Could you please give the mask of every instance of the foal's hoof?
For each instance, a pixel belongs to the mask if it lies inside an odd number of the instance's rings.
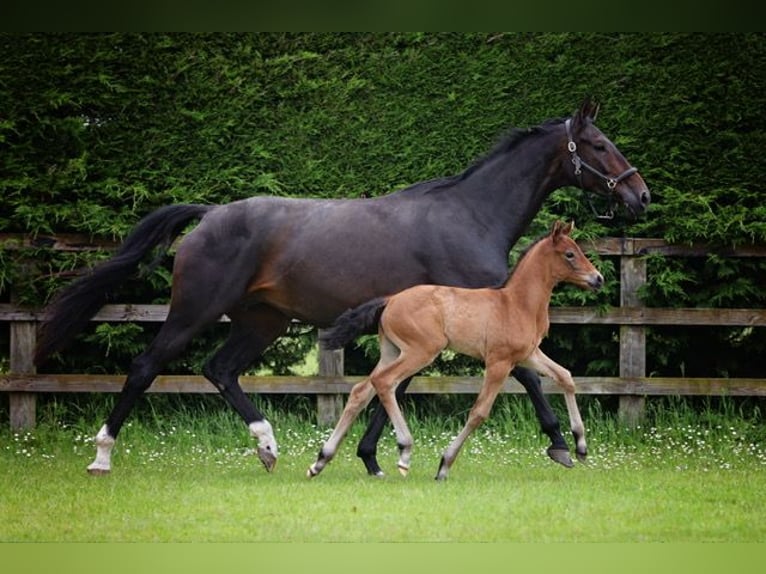
[[[587,458],[587,452],[576,452],[576,456],[579,462],[584,463],[586,463],[588,459]]]
[[[568,468],[572,468],[574,465],[569,452],[567,449],[548,447],[547,452],[548,456],[554,461]]]
[[[276,465],[277,461],[277,457],[273,454],[271,450],[267,448],[258,448],[258,456],[268,472],[272,472]]]
[[[398,464],[398,469],[401,475],[404,477],[408,476],[409,471],[409,467],[400,464],[399,466]]]

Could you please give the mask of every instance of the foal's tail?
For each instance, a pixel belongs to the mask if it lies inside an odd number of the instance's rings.
[[[381,315],[388,302],[388,298],[380,297],[371,300],[355,308],[347,310],[339,316],[330,328],[321,332],[320,341],[326,349],[337,349],[342,348],[360,335],[370,331],[378,324]]]
[[[38,339],[35,355],[35,364],[40,365],[50,355],[59,350],[86,325],[89,320],[106,302],[112,291],[134,273],[142,259],[155,247],[160,246],[163,252],[167,250],[173,241],[190,221],[201,218],[212,206],[191,204],[166,206],[156,210],[141,220],[131,232],[114,255],[63,289],[48,306]]]

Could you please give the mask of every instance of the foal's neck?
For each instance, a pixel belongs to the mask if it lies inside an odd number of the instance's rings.
[[[507,283],[502,289],[512,300],[514,305],[521,306],[525,312],[538,316],[546,322],[547,327],[548,309],[553,290],[558,282],[552,270],[540,252],[546,246],[538,244],[533,246],[527,254],[521,258]]]

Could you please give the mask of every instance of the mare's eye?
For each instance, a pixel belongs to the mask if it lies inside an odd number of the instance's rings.
[[[601,152],[606,151],[606,146],[602,143],[594,143],[593,146],[595,150]]]

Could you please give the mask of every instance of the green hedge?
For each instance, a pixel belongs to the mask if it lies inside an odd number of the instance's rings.
[[[511,126],[527,126],[571,113],[585,96],[593,95],[603,104],[598,124],[642,172],[655,200],[647,216],[636,222],[620,217],[611,223],[595,222],[578,189],[555,192],[529,230],[529,238],[540,234],[553,217],[575,218],[582,236],[641,236],[729,245],[766,242],[766,208],[763,191],[766,93],[766,37],[762,34],[421,33],[361,34],[316,33],[260,34],[4,34],[0,36],[0,229],[28,233],[85,232],[97,237],[121,238],[143,214],[168,203],[195,202],[220,203],[261,193],[302,197],[352,197],[380,195],[421,180],[460,172]],[[653,258],[645,297],[648,305],[763,307],[765,262],[749,260],[686,260]],[[694,371],[704,357],[716,357],[713,373],[753,374],[766,345],[762,329],[654,329],[650,337],[650,371],[669,374]],[[23,301],[37,306],[70,276],[66,273],[93,261],[94,256],[0,251],[0,288],[6,301],[12,284]],[[79,347],[51,369],[124,369],[133,353],[142,348],[154,327],[104,327],[81,338]],[[552,354],[579,372],[614,373],[616,348],[614,329],[556,328],[548,344]],[[168,265],[149,278],[129,285],[121,295],[123,302],[167,301]],[[195,370],[220,333],[202,339],[176,370]],[[287,370],[296,343],[288,341],[269,358],[277,370]],[[556,297],[556,304],[571,304],[580,294],[566,289]],[[592,303],[617,303],[615,284]],[[32,257],[41,276],[33,280],[23,264]],[[604,259],[606,274],[616,276],[616,261]],[[440,369],[457,369],[461,363],[447,361]]]

